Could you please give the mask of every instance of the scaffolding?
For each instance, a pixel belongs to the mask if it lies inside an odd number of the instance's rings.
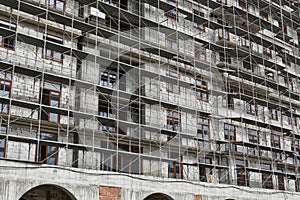
[[[176,0],[58,0],[54,1],[34,0],[0,0],[0,78],[1,82],[0,101],[1,124],[0,141],[0,157],[36,163],[88,169],[93,169],[149,176],[190,180],[195,181],[299,192],[300,126],[300,55],[299,50],[300,22],[299,1],[235,0]]]

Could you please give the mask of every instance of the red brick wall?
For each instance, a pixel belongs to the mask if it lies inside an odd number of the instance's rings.
[[[121,188],[116,187],[100,186],[99,191],[99,200],[121,200]]]
[[[202,195],[194,195],[194,200],[202,200]]]

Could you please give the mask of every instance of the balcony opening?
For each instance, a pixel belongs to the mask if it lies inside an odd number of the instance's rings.
[[[222,106],[225,108],[232,110],[234,110],[234,95],[232,94],[233,92],[233,90],[229,90],[228,92],[229,93],[223,96],[222,97]]]
[[[52,107],[53,108],[58,108],[60,107],[61,91],[61,83],[49,82],[50,81],[45,81],[40,83],[44,86],[40,89],[40,100],[41,104]],[[60,119],[60,115],[56,113],[48,111],[47,111],[43,108],[41,109],[43,109],[41,113],[41,119],[47,121],[59,123]]]
[[[262,188],[271,189],[273,189],[273,184],[272,173],[268,171],[272,170],[271,169],[271,165],[270,164],[266,164],[262,163],[261,165],[261,169],[266,171],[261,173],[262,177]]]
[[[6,140],[5,136],[7,133],[7,126],[2,124],[2,126],[0,128],[0,135],[1,133],[0,140],[0,158],[4,158],[6,154]]]
[[[99,98],[98,107],[99,116],[101,117],[99,123],[99,127],[100,131],[112,133],[116,133],[117,131],[116,123],[114,120],[117,116],[117,110],[115,106],[111,103],[111,101],[110,97],[99,94]]]
[[[280,149],[281,149],[281,145],[280,136],[278,135],[272,134],[271,137],[271,147],[275,148],[274,150],[273,148],[272,157],[274,159],[280,160],[282,159],[281,154],[281,153],[277,151]]]
[[[197,119],[197,134],[198,144],[198,148],[203,149],[209,149],[210,131],[210,120],[207,118],[198,116]]]
[[[210,166],[212,163],[212,159],[210,158],[204,157],[206,158],[200,158],[199,161],[199,168],[200,174],[199,172],[200,177],[200,181],[203,182],[208,182],[207,178],[208,176],[213,174],[212,171],[212,166]]]
[[[48,60],[49,60],[61,63],[63,62],[63,57],[62,53],[48,48],[47,47],[42,49],[43,52],[42,57]],[[55,36],[49,35],[44,36],[44,37],[46,41],[53,42],[59,44],[63,44],[63,39]]]
[[[176,131],[174,132],[180,131],[181,127],[181,114],[179,112],[175,111],[173,111],[169,110],[168,112],[167,110],[167,129],[171,131]]]
[[[257,109],[258,111],[257,106],[256,104],[252,102],[248,102],[247,104],[246,102],[246,110],[247,114],[256,115],[257,115]]]
[[[259,145],[260,144],[260,140],[258,131],[257,130],[249,129],[248,127],[247,132],[249,144],[250,143],[255,145]],[[251,155],[257,155],[255,156],[261,155],[261,153],[258,147],[248,147],[248,154]]]
[[[234,125],[228,124],[224,124],[224,139],[229,142],[226,144],[225,145],[225,150],[237,151],[236,150],[236,146],[235,144],[231,144],[231,143],[236,141],[236,127]]]
[[[225,40],[230,41],[230,39],[229,32],[225,29],[218,29],[218,40]]]
[[[195,82],[195,86],[196,98],[201,101],[207,102],[209,101],[209,97],[208,86],[207,82],[203,80],[196,79]]]
[[[57,165],[58,155],[58,146],[54,144],[48,144],[43,142],[45,141],[40,141],[38,157],[37,160],[42,163],[52,165]],[[56,141],[58,140],[58,136],[57,133],[47,133],[43,132],[41,133],[40,134],[40,140],[51,141]]]
[[[169,167],[168,169],[169,173],[167,174],[169,174],[169,178],[183,179],[183,171],[182,156],[178,156],[180,155],[177,153],[175,153],[171,152],[170,154],[170,158],[177,159],[177,161],[172,161],[174,162],[169,163]]]
[[[222,62],[226,62],[224,63],[231,64],[232,63],[232,59],[230,55],[223,53],[220,52],[219,55],[219,60]]]
[[[247,161],[241,160],[236,160],[236,169],[237,181],[237,185],[240,186],[249,186],[249,174],[247,170],[246,169],[247,165]]]
[[[11,96],[12,86],[12,76],[10,73],[4,72],[0,72],[0,97],[4,98],[0,100],[0,114],[7,114],[9,111],[9,105],[8,98],[12,97]]]
[[[128,9],[128,0],[120,0],[120,8],[126,10]]]
[[[180,73],[175,70],[168,69],[166,72],[166,76],[170,77],[171,78],[173,79],[169,81],[171,82],[169,84],[167,81],[166,85],[167,83],[166,91],[170,93],[179,94],[180,94],[180,88],[178,82],[179,77],[180,79]]]
[[[66,0],[46,0],[47,6],[58,10],[60,11],[64,11],[65,9]]]
[[[0,35],[0,47],[2,47],[10,50],[14,50],[15,48],[15,35]],[[16,27],[17,28],[15,24],[8,22],[0,20],[0,27],[7,29],[9,29],[13,31],[16,31]]]
[[[247,10],[247,6],[246,2],[242,1],[243,0],[238,0],[238,4],[243,10]]]

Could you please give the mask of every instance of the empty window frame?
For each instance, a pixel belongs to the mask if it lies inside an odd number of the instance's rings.
[[[297,124],[297,117],[293,116],[288,116],[288,124],[291,125],[296,126]]]
[[[263,19],[267,21],[269,20],[268,15],[266,12],[260,11],[260,15],[262,18]]]
[[[166,11],[165,12],[165,16],[170,19],[174,20],[178,20],[178,13],[176,8],[173,8],[173,9]],[[173,4],[173,6],[176,6],[176,1],[174,0],[169,0],[167,1],[171,4]]]
[[[48,60],[51,60],[57,62],[62,63],[63,59],[63,57],[62,53],[54,50],[52,50],[46,47],[47,48],[43,48],[43,52],[42,57]],[[63,44],[63,39],[61,38],[50,35],[45,35],[47,36],[44,36],[46,40],[46,41],[55,42],[53,43]]]
[[[115,123],[111,122],[107,122],[103,123],[104,122],[99,122],[99,130],[101,131],[113,133],[116,133],[116,128]]]
[[[249,186],[249,174],[246,168],[247,166],[247,162],[243,160],[236,160],[236,169],[237,181],[237,185],[240,186]]]
[[[247,114],[256,115],[257,115],[257,105],[255,103],[251,102],[247,102],[246,105],[246,110]]]
[[[247,131],[248,139],[249,143],[256,144],[258,145],[260,143],[259,138],[259,132],[256,130],[251,129],[247,129]],[[256,155],[256,156],[260,154],[259,148],[257,147],[248,147],[248,154],[252,155]]]
[[[207,82],[203,80],[197,79],[195,81],[195,94],[197,99],[201,101],[207,102],[209,101],[208,86]]]
[[[54,144],[46,144],[45,142],[41,141],[40,142],[39,147],[38,162],[45,163],[43,164],[55,165],[57,164],[58,156],[58,146]],[[42,132],[41,134],[40,132],[40,138],[41,140],[56,141],[58,140],[58,137],[56,133],[46,133]]]
[[[0,114],[5,114],[9,112],[9,105],[8,103],[4,98],[9,98],[11,97],[12,83],[12,75],[9,73],[5,72],[1,71],[3,72],[0,72],[0,98],[3,97],[3,98],[4,99],[0,99]]]
[[[280,140],[280,136],[278,135],[272,134],[271,137],[271,147],[276,148],[275,150],[276,151],[276,149],[280,149],[281,147]],[[272,158],[281,160],[281,154],[280,152],[272,152]]]
[[[219,59],[221,62],[225,62],[226,63],[231,64],[232,62],[231,56],[220,52],[219,55]]]
[[[195,15],[202,17],[205,17],[205,13],[199,10],[195,9],[193,9],[194,16]]]
[[[170,178],[183,179],[183,171],[182,156],[179,156],[178,153],[175,153],[171,152],[170,155],[171,153],[170,157],[178,160],[179,161],[174,161],[170,163],[169,162],[168,173],[169,174],[168,177]]]
[[[110,70],[106,70],[101,72],[100,73],[100,85],[103,86],[113,88],[115,87],[117,79],[117,72]]]
[[[180,88],[178,82],[178,81],[180,77],[179,78],[179,73],[176,71],[175,71],[168,69],[166,72],[166,76],[173,78],[174,79],[170,81],[173,83],[167,83],[167,88],[165,89],[169,92],[177,94],[180,94]]]
[[[275,120],[278,121],[278,110],[275,108],[269,108],[269,117],[271,120]]]
[[[241,46],[248,48],[252,49],[251,48],[252,46],[250,40],[243,38],[241,38],[240,42],[241,40]]]
[[[116,119],[116,109],[113,109],[112,106],[110,99],[107,98],[109,97],[106,97],[100,94],[99,97],[98,107],[99,115],[102,117],[114,119]],[[100,132],[101,131],[114,133],[116,132],[116,128],[115,123],[114,121],[100,120],[99,125]]]
[[[222,98],[222,106],[225,108],[229,109],[234,110],[234,98],[233,94],[226,94],[228,95],[224,95]]]
[[[282,61],[282,63],[286,65],[287,67],[291,67],[292,66],[291,61],[290,62],[287,58],[283,58]]]
[[[0,140],[0,158],[1,158],[5,157],[6,153],[6,140],[4,135],[8,134],[7,133],[7,129],[6,125],[2,125],[0,128],[0,135],[1,133]]]
[[[200,60],[206,61],[207,59],[206,49],[201,45],[196,43],[194,45],[194,53],[195,59]]]
[[[268,79],[270,79],[274,80],[274,72],[269,70],[265,70],[265,74]]]
[[[46,0],[46,2],[47,6],[58,10],[60,11],[64,11],[65,9],[66,0]]]
[[[238,3],[239,7],[243,8],[241,9],[247,10],[247,6],[248,7],[246,3],[247,2],[241,1],[243,0],[238,0]]]
[[[230,143],[236,141],[236,127],[233,125],[225,123],[224,126],[224,139],[229,142],[225,144],[225,150],[229,150],[236,151],[236,146],[237,145],[233,144]]]
[[[295,182],[295,190],[296,192],[300,192],[300,178],[297,178]]]
[[[128,0],[111,0],[111,5],[113,5],[117,7],[121,6],[119,7],[122,9],[127,10],[128,8]]]
[[[296,155],[300,155],[300,144],[299,139],[295,139],[295,141],[293,138],[291,145],[291,151],[293,151]]]
[[[218,39],[220,40],[225,39],[223,40],[228,40],[229,42],[230,38],[229,33],[226,29],[218,29]]]
[[[293,92],[295,91],[295,87],[294,82],[291,78],[285,78],[285,83],[289,90]]]
[[[116,110],[113,114],[112,109],[113,111],[112,106],[110,100],[111,99],[107,99],[100,94],[99,96],[99,100],[98,107],[99,105],[98,111],[99,109],[99,115],[102,117],[106,117],[114,119],[116,118],[116,112],[115,114]]]
[[[200,171],[199,173],[200,177],[199,177],[201,182],[207,182],[207,177],[208,175],[212,175],[212,171],[213,167],[211,166],[212,162],[212,159],[210,158],[205,157],[203,158],[199,158],[199,171]]]
[[[285,190],[285,181],[284,174],[278,174],[277,177],[277,189],[280,190]],[[283,170],[281,169],[277,169],[278,172],[283,172]]]
[[[197,120],[197,133],[198,143],[198,147],[201,148],[209,149],[210,129],[210,121],[209,119],[204,117],[199,117],[198,115]]]
[[[118,18],[114,16],[112,16],[106,15],[106,19],[105,20],[106,26],[110,27],[116,30],[124,31],[128,31],[129,34],[130,30],[135,30],[135,27],[133,26],[128,22],[124,20],[118,20]],[[131,33],[133,33],[132,31]]]
[[[271,189],[273,189],[273,184],[272,173],[270,172],[264,172],[260,173],[262,174],[262,188]],[[261,169],[266,170],[271,170],[271,165],[269,164],[261,164]]]
[[[50,106],[53,108],[58,108],[60,107],[61,89],[61,83],[52,82],[48,81],[45,81],[40,83],[44,86],[40,89],[40,102],[44,105]],[[60,115],[56,113],[45,111],[45,109],[43,109],[41,115],[41,119],[44,120],[55,122],[59,123],[60,119]]]
[[[176,132],[181,130],[181,115],[180,113],[176,111],[172,111],[168,110],[167,113],[167,129],[171,131],[176,131]]]
[[[0,47],[5,48],[10,50],[14,50],[15,48],[15,36],[14,34],[9,36],[4,35],[0,35]],[[7,29],[9,29],[13,31],[16,31],[16,25],[2,20],[0,20],[0,27]]]
[[[104,151],[102,152],[101,150],[101,156],[100,169],[104,171],[115,171],[114,167],[113,166],[113,160],[115,155],[111,152]],[[106,141],[102,140],[100,142],[101,148],[110,149],[115,149],[115,147],[116,145],[110,141]]]
[[[165,44],[166,48],[171,49],[175,51],[179,50],[178,49],[178,45],[177,41],[169,38],[165,38]]]
[[[263,53],[266,57],[271,58],[272,58],[272,52],[269,48],[265,48],[265,46],[263,49]]]
[[[245,69],[253,72],[254,71],[254,67],[253,64],[249,63],[251,62],[243,61],[243,68]]]
[[[6,139],[1,137],[0,140],[0,158],[1,158],[5,157],[6,151]]]
[[[286,35],[288,33],[287,26],[287,25],[280,22],[279,23],[279,27],[282,28],[282,32]]]

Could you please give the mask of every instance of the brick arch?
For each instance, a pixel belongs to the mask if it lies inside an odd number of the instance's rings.
[[[156,193],[152,194],[146,197],[144,200],[174,200],[174,199],[167,195],[162,193]]]
[[[24,194],[22,196],[19,200],[29,200],[33,199],[46,200],[50,198],[60,198],[66,200],[76,200],[76,198],[66,189],[60,186],[51,184],[43,184],[45,185],[40,185],[33,188],[29,190]]]

